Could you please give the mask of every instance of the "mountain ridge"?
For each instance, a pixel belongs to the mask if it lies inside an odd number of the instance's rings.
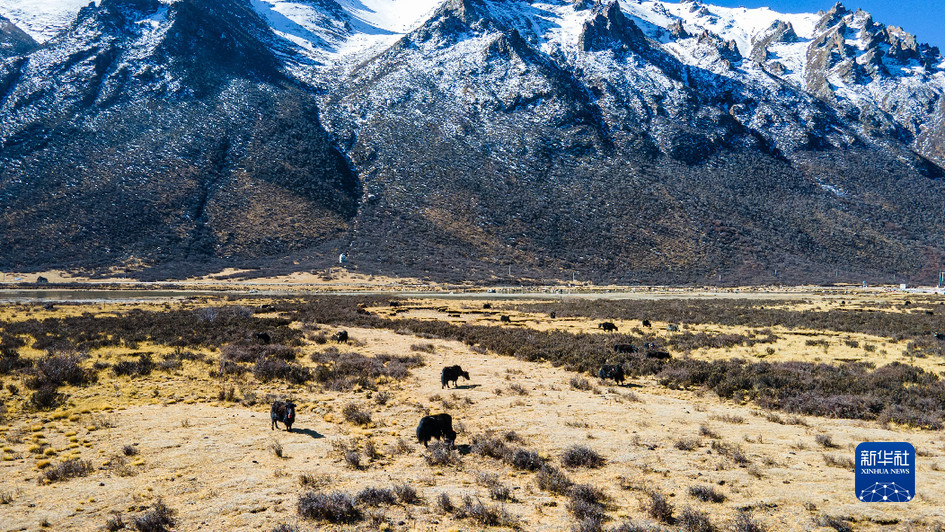
[[[821,14],[780,16],[769,10],[728,9],[700,3],[453,0],[409,3],[410,16],[393,17],[385,0],[356,3],[328,1],[105,0],[81,9],[74,24],[56,36],[0,60],[0,185],[6,253],[0,253],[2,267],[53,265],[101,267],[143,257],[153,273],[236,264],[279,270],[326,267],[342,251],[364,272],[489,280],[505,265],[515,264],[535,277],[568,277],[576,270],[603,281],[692,283],[724,277],[739,282],[801,282],[839,278],[928,277],[944,266],[943,215],[936,206],[945,196],[945,75],[939,50],[838,4]],[[33,225],[48,240],[62,224],[54,213],[63,207],[77,245],[58,253],[21,228]],[[111,205],[119,181],[123,198],[147,219],[128,224],[128,209]],[[57,158],[75,163],[52,166],[65,180],[36,174]],[[75,192],[103,210],[89,210],[68,197]],[[120,169],[130,152],[134,172]],[[103,246],[116,251],[104,258],[94,252]],[[119,154],[94,156],[110,145]],[[109,161],[85,170],[84,161]],[[81,136],[98,136],[94,147]]]

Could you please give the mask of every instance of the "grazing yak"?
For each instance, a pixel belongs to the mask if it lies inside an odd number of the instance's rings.
[[[617,353],[633,354],[639,352],[636,346],[632,344],[615,344],[612,349]]]
[[[934,337],[938,340],[945,340],[945,334],[939,332],[935,332],[937,333],[934,333]]]
[[[655,351],[646,353],[646,358],[650,359],[663,360],[668,360],[672,357],[668,352],[660,351]]]
[[[458,378],[461,376],[467,380],[470,379],[468,372],[464,371],[458,364],[453,366],[448,366],[443,368],[441,372],[441,389],[445,387],[449,388],[449,382],[452,382],[454,386],[458,386]]]
[[[482,307],[484,309],[491,309],[492,307],[493,306],[489,303],[484,303]]]
[[[598,328],[603,330],[605,331],[612,332],[617,331],[617,327],[614,323],[610,322],[601,322],[598,326]]]
[[[505,315],[501,315],[500,318],[500,322],[505,323],[511,323],[511,321],[510,317]]]
[[[450,415],[445,413],[422,417],[416,430],[418,441],[426,447],[432,438],[444,440],[452,445],[456,438],[456,433],[452,428],[452,419]]]
[[[645,327],[650,327],[652,326],[651,322],[647,319],[643,319],[645,320],[642,320],[642,326]]]
[[[600,369],[598,375],[602,380],[608,379],[612,379],[618,384],[622,384],[625,378],[625,374],[621,365],[603,365]]]
[[[271,336],[266,332],[257,332],[253,334],[253,338],[262,344],[267,345],[271,343]]]
[[[678,332],[679,328],[678,324],[672,323],[667,325],[666,330],[672,332]]]
[[[280,422],[284,423],[287,431],[291,432],[291,427],[295,419],[295,411],[296,405],[291,402],[275,401],[271,407],[271,430],[277,429],[277,423]]]
[[[347,343],[349,338],[348,334],[346,330],[341,330],[332,335],[332,339],[336,342],[341,343]]]
[[[553,312],[553,311],[549,313],[549,318],[552,319],[556,319],[556,312]]]

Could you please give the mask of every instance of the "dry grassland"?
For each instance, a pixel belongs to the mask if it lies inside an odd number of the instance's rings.
[[[30,405],[29,368],[0,375],[4,413],[0,425],[0,530],[427,530],[770,530],[937,530],[945,526],[945,444],[941,432],[872,421],[821,418],[762,409],[751,402],[723,400],[705,389],[669,389],[652,376],[633,378],[621,387],[544,362],[528,362],[449,339],[422,337],[391,329],[294,321],[279,332],[297,352],[290,362],[312,371],[312,379],[271,379],[251,371],[227,374],[219,362],[224,354],[256,349],[250,329],[244,340],[216,346],[188,347],[142,342],[83,350],[82,369],[100,368],[93,384],[59,386],[64,402],[45,411]],[[647,329],[669,345],[681,332],[764,336],[767,328],[778,339],[749,346],[690,349],[687,356],[708,360],[737,357],[770,360],[907,362],[941,374],[941,359],[907,357],[906,341],[872,335],[778,327],[766,328],[692,324],[670,333],[664,320]],[[461,300],[410,300],[395,307],[375,305],[361,311],[376,316],[599,334],[597,319],[518,311],[510,303]],[[863,441],[909,441],[917,450],[917,498],[908,504],[864,504],[854,498],[852,462],[854,445]],[[229,298],[162,303],[36,306],[12,305],[0,308],[0,324],[47,318],[123,316],[133,309],[199,312],[202,307],[227,305],[258,309],[251,320],[291,317],[278,309],[279,300]],[[458,434],[455,451],[418,445],[414,432],[420,416],[450,412]],[[386,361],[388,372],[369,379],[319,380],[319,367],[337,367],[346,352]],[[298,415],[292,432],[270,429],[269,401],[286,397],[298,403]],[[472,376],[454,389],[441,389],[440,368],[460,363]],[[24,344],[18,354],[36,362],[47,354]],[[145,352],[155,365],[147,374],[133,374]],[[643,328],[639,320],[614,320],[620,332]],[[595,452],[604,462],[597,468],[574,464]],[[404,372],[393,357],[424,362]],[[342,327],[350,334],[347,345],[329,340]],[[133,373],[119,376],[114,368],[124,361]],[[801,305],[839,305],[828,299]]]

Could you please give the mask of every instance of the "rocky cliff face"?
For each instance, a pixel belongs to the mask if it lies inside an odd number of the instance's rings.
[[[10,57],[24,55],[35,49],[38,45],[35,40],[14,24],[7,18],[0,15],[0,59]]]
[[[342,250],[363,271],[450,278],[489,278],[513,265],[520,276],[582,277],[621,282],[702,282],[719,277],[732,282],[855,280],[929,276],[943,265],[943,126],[945,82],[938,50],[840,5],[821,14],[782,16],[769,11],[731,10],[690,1],[681,3],[452,0],[420,5],[371,0],[359,7],[325,1],[105,0],[82,10],[70,28],[41,46],[25,41],[0,64],[0,199],[2,264],[116,264],[134,257],[154,265],[193,263],[270,266],[290,259],[303,267],[323,267]]]

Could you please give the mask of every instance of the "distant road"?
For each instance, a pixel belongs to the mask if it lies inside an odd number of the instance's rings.
[[[259,297],[312,296],[321,295],[349,295],[455,299],[565,299],[569,298],[654,300],[659,299],[791,299],[818,297],[837,297],[854,294],[915,293],[942,293],[934,288],[918,288],[905,291],[891,287],[809,287],[721,289],[717,290],[661,287],[634,288],[585,288],[571,289],[554,287],[544,288],[511,288],[447,290],[415,290],[410,288],[381,290],[375,288],[333,289],[315,286],[289,286],[267,285],[259,287],[236,285],[228,289],[219,288],[193,289],[171,289],[159,286],[150,289],[139,286],[133,289],[125,288],[106,289],[98,286],[89,289],[69,288],[22,288],[0,289],[0,303],[21,302],[121,302],[177,300],[193,297],[218,297],[240,295]]]

